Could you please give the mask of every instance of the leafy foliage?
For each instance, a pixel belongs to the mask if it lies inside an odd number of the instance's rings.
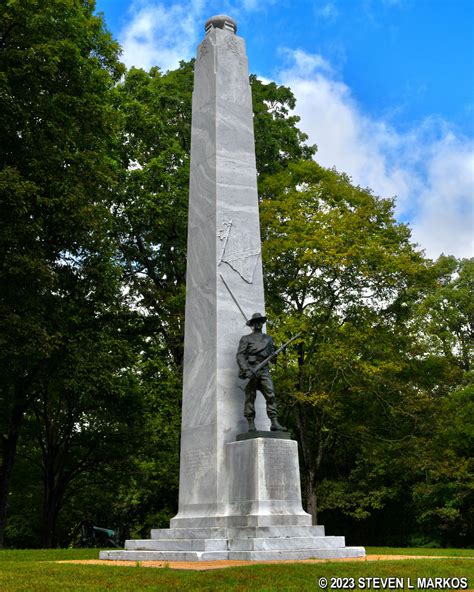
[[[70,411],[81,397],[93,398],[100,387],[106,396],[114,380],[102,380],[115,371],[124,358],[110,356],[110,349],[122,341],[116,327],[105,329],[124,310],[120,289],[121,273],[114,260],[114,247],[110,225],[110,205],[116,180],[114,143],[118,122],[111,100],[114,86],[124,70],[118,59],[119,47],[111,38],[99,17],[93,15],[94,3],[80,0],[27,1],[14,0],[3,4],[0,11],[2,25],[0,49],[0,120],[3,141],[0,150],[0,329],[1,338],[0,369],[0,418],[2,463],[0,469],[0,547],[3,541],[8,493],[18,442],[26,414],[34,408],[48,407],[51,396],[63,398],[52,415],[65,414],[70,433],[78,433],[77,418]]]
[[[462,378],[462,368],[469,368],[467,346],[472,330],[469,324],[470,305],[467,263],[451,285],[456,260],[444,258],[434,265],[412,246],[408,229],[393,219],[393,201],[376,198],[370,191],[353,186],[346,176],[322,168],[313,162],[297,162],[274,175],[267,176],[261,184],[263,198],[261,211],[268,308],[274,332],[283,342],[292,332],[305,331],[297,347],[283,359],[276,378],[285,410],[300,441],[303,482],[307,506],[316,520],[320,511],[327,524],[357,532],[361,538],[371,537],[372,524],[377,520],[379,540],[408,541],[402,533],[409,531],[413,513],[410,491],[422,476],[418,473],[420,449],[426,456],[429,439],[442,428],[437,419],[447,394]],[[468,468],[452,486],[453,498],[459,494],[467,501]],[[471,518],[465,515],[464,531],[472,530]],[[396,517],[396,508],[403,507],[406,521]],[[380,529],[380,515],[384,515],[385,530]],[[444,537],[437,537],[440,542],[450,542]]]

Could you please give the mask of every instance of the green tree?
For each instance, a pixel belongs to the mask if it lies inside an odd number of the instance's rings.
[[[51,357],[48,368],[37,382],[34,400],[25,433],[32,438],[39,453],[37,460],[40,466],[43,486],[41,541],[42,547],[56,547],[58,542],[58,518],[65,501],[76,484],[79,474],[104,471],[104,465],[117,464],[117,460],[129,457],[139,440],[142,409],[140,391],[129,369],[133,365],[132,349],[120,334],[120,324],[110,315],[100,318],[91,314],[87,317],[83,310],[76,316],[67,310],[67,321],[75,327],[63,328],[63,334],[71,335],[62,350]]]
[[[455,389],[434,405],[437,419],[431,438],[426,438],[417,442],[415,467],[420,477],[412,484],[412,493],[418,532],[414,542],[447,546],[471,546],[474,541],[474,390],[472,377],[466,378],[467,383]]]
[[[111,99],[112,89],[124,70],[118,60],[119,48],[105,29],[101,18],[93,15],[94,2],[86,0],[12,0],[1,5],[0,76],[0,125],[2,140],[0,151],[0,333],[1,337],[0,382],[1,465],[0,470],[0,547],[3,543],[8,495],[18,442],[24,418],[37,392],[37,386],[53,358],[68,342],[62,315],[72,312],[64,303],[73,296],[79,285],[88,286],[89,291],[82,290],[83,306],[107,308],[106,302],[117,283],[107,292],[102,292],[97,278],[103,275],[100,253],[108,252],[109,237],[107,230],[111,193],[116,175],[113,151],[117,122]]]
[[[446,360],[454,368],[458,368],[458,373],[469,372],[472,368],[472,354],[474,331],[474,300],[472,296],[474,289],[474,259],[466,259],[458,260],[453,257],[441,256],[436,263],[437,277],[436,288],[428,294],[419,307],[419,312],[423,322],[423,332],[429,348],[432,355]]]
[[[254,128],[257,169],[260,178],[284,169],[289,163],[301,160],[309,160],[316,152],[316,146],[307,144],[308,136],[296,127],[301,118],[291,113],[297,103],[292,91],[288,87],[280,86],[273,82],[265,84],[254,75],[250,75],[250,82],[251,86],[254,116]]]
[[[413,499],[421,540],[431,543],[461,546],[472,545],[474,540],[474,482],[473,478],[474,438],[474,386],[472,366],[474,327],[474,259],[457,260],[453,257],[442,257],[437,261],[438,277],[436,286],[419,305],[420,331],[429,351],[429,372],[432,383],[429,387],[431,414],[431,431],[417,443],[414,467],[419,476],[412,488]]]
[[[280,394],[300,441],[304,492],[308,510],[317,521],[318,509],[333,507],[336,498],[340,509],[356,518],[364,518],[396,493],[382,481],[370,480],[353,495],[340,495],[349,488],[347,476],[369,451],[375,453],[376,448],[365,445],[376,440],[403,441],[415,432],[418,419],[427,397],[415,384],[417,357],[424,352],[410,323],[415,306],[434,282],[430,265],[411,243],[409,229],[393,219],[393,200],[377,198],[368,190],[353,186],[346,176],[319,166],[314,162],[305,161],[291,164],[277,174],[266,177],[261,185],[262,199],[261,214],[267,303],[275,334],[282,341],[290,334],[303,329],[304,334],[295,349],[284,358],[282,371],[276,375]],[[362,479],[364,463],[359,465],[358,481]],[[331,480],[329,489],[324,486],[325,477]]]
[[[184,289],[186,258],[187,200],[188,195],[192,78],[192,63],[183,64],[179,69],[163,75],[158,68],[152,68],[149,73],[133,68],[126,75],[119,88],[117,108],[123,115],[124,122],[121,145],[122,181],[115,211],[120,240],[121,258],[129,288],[139,308],[146,312],[145,330],[151,341],[158,340],[170,355],[177,369],[182,362],[182,342],[185,293]]]

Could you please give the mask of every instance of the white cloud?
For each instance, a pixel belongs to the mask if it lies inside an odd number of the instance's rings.
[[[279,53],[285,57],[288,61],[292,62],[292,66],[284,71],[288,74],[292,73],[302,77],[310,76],[316,71],[324,71],[328,73],[333,73],[330,63],[319,54],[310,54],[300,49],[293,50],[288,48],[280,48]]]
[[[427,162],[426,183],[421,192],[418,211],[414,216],[412,223],[415,237],[429,252],[451,254],[465,257],[474,256],[474,220],[473,216],[474,192],[474,156],[471,145],[448,132],[444,138],[430,147],[431,155]]]
[[[177,3],[167,6],[158,2],[134,2],[130,9],[130,21],[121,32],[119,39],[123,49],[123,60],[128,67],[134,66],[148,69],[152,66],[158,66],[164,71],[178,66],[180,60],[189,59],[194,53],[198,34],[197,24],[202,25],[199,15],[203,9],[201,0],[182,3]]]
[[[172,3],[158,0],[133,0],[129,10],[129,22],[123,28],[119,35],[119,41],[123,50],[122,59],[128,67],[134,66],[148,69],[153,66],[158,66],[164,71],[178,67],[180,60],[187,60],[194,56],[197,45],[204,35],[204,24],[207,18],[218,12],[225,12],[238,20],[239,16],[249,12],[261,10],[267,6],[274,4],[276,0],[243,0],[225,1],[223,7],[221,2],[204,2],[204,0],[178,0]]]
[[[309,136],[310,142],[318,145],[317,161],[324,166],[336,168],[349,174],[357,184],[372,188],[376,194],[386,197],[397,196],[397,214],[400,219],[410,221],[413,232],[413,239],[425,249],[428,256],[435,258],[443,252],[461,257],[473,256],[473,223],[474,159],[472,142],[453,131],[445,121],[429,117],[420,125],[406,132],[400,132],[383,119],[376,119],[364,113],[353,97],[350,88],[336,77],[326,60],[320,56],[308,54],[300,50],[293,51],[285,49],[283,54],[290,60],[278,76],[280,82],[291,87],[297,99],[296,113],[301,117],[301,127]]]

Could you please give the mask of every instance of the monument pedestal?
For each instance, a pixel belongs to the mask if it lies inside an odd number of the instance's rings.
[[[192,515],[189,507],[186,516],[178,515],[172,519],[170,529],[155,529],[151,531],[151,539],[126,541],[125,550],[102,551],[99,556],[103,559],[130,560],[196,561],[223,560],[260,560],[351,557],[363,557],[366,551],[361,547],[345,547],[344,536],[325,536],[324,526],[311,526],[311,516],[304,511],[301,505],[301,497],[297,442],[287,438],[287,434],[274,433],[269,437],[263,437],[256,432],[256,436],[226,444],[226,460],[229,476],[227,502],[222,502],[222,515],[207,515],[203,503],[196,508],[196,515]]]
[[[245,517],[245,526],[296,525],[311,525],[311,516],[303,510],[301,503],[300,481],[297,442],[289,439],[255,437],[226,444],[228,463],[231,468],[229,486],[229,515],[236,518]]]

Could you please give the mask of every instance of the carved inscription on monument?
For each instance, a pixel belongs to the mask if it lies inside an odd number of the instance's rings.
[[[203,448],[199,449],[192,449],[185,452],[182,456],[182,461],[186,476],[193,477],[198,474],[204,473],[212,467],[212,463],[214,459],[214,454],[212,448]]]
[[[265,473],[266,491],[268,499],[283,500],[294,499],[294,486],[295,482],[299,482],[299,475],[294,470],[295,466],[294,461],[294,449],[289,447],[286,441],[280,442],[273,440],[270,446],[265,446],[264,452],[265,456]]]
[[[209,51],[209,46],[207,41],[204,41],[201,45],[199,51],[199,59],[201,60]]]
[[[240,58],[240,50],[239,45],[235,37],[235,35],[231,34],[230,34],[225,37],[226,46],[236,57]]]

